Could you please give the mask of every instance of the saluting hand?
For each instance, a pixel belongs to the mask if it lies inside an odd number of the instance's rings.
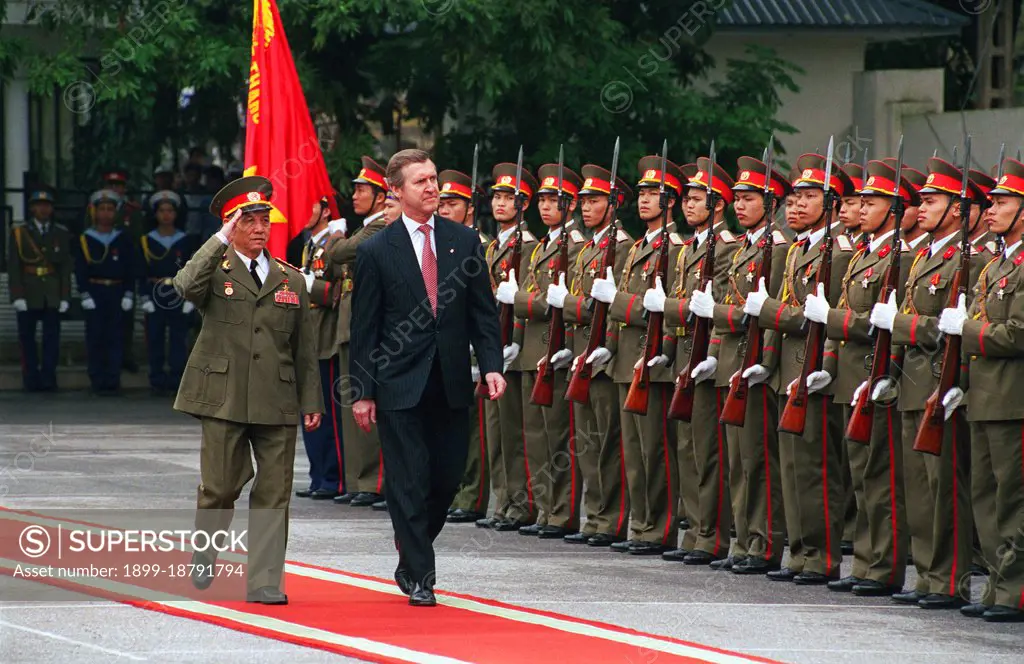
[[[226,244],[230,244],[233,240],[235,226],[243,211],[239,208],[222,227],[217,233],[218,237]]]
[[[304,414],[304,429],[307,431],[315,431],[320,425],[322,417],[320,413]]]

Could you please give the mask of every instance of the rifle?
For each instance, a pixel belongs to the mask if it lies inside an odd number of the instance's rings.
[[[710,331],[711,319],[696,317],[691,313],[689,319],[697,318],[692,327],[692,339],[690,355],[687,365],[678,377],[668,411],[668,417],[690,423],[692,417],[695,383],[691,375],[694,369],[702,362],[707,359],[711,336]],[[706,254],[701,265],[697,288],[703,289],[713,280],[716,248],[715,218],[716,194],[711,185],[716,163],[715,144],[713,140],[710,148],[706,187],[706,207],[708,211],[708,233]]]
[[[595,349],[605,346],[607,314],[611,305],[595,300],[586,351],[577,362],[566,391],[565,398],[578,403],[588,403],[590,386],[593,375],[593,365],[585,361]],[[617,241],[617,220],[615,212],[618,205],[618,193],[616,187],[620,143],[617,137],[615,144],[612,163],[608,210],[606,214],[610,215],[610,222],[606,236],[609,240],[602,259],[600,274],[604,275],[609,267],[614,268],[616,263]]]
[[[650,392],[650,368],[647,362],[662,354],[662,334],[663,312],[648,312],[645,344],[639,368],[635,368],[633,376],[623,407],[625,411],[641,415],[647,415]],[[663,284],[667,281],[668,265],[668,224],[670,220],[667,190],[665,186],[665,177],[667,165],[667,139],[664,139],[661,160],[660,188],[659,192],[662,211],[662,220],[659,251],[655,268],[648,277],[647,289],[654,287],[656,278],[660,276]]]
[[[825,340],[825,325],[812,321],[806,321],[808,328],[805,344],[804,360],[795,393],[788,399],[780,420],[779,430],[796,435],[802,435],[805,429],[809,399],[809,391],[806,378],[814,371],[818,371],[822,368]],[[830,137],[824,181],[823,213],[825,221],[825,231],[822,241],[822,259],[816,275],[816,284],[822,285],[826,299],[830,297],[830,292],[833,252],[833,241],[831,230],[832,214],[837,196],[830,184],[832,169],[833,147],[833,138]]]
[[[523,149],[520,145],[517,163],[516,178],[515,201],[516,217],[515,215],[516,233],[510,263],[510,269],[519,269],[522,253],[522,219],[524,211],[524,196],[521,192],[521,186],[523,155]],[[500,326],[503,348],[512,343],[515,322],[514,305],[508,304],[502,304],[500,314]]]
[[[531,402],[536,405],[550,407],[553,403],[553,395],[555,372],[551,363],[551,357],[565,347],[564,308],[551,307],[550,314],[547,351],[538,368],[538,375],[531,393]],[[564,150],[560,145],[557,184],[558,209],[560,213],[560,232],[558,240],[558,254],[555,275],[559,279],[568,272],[568,240],[566,226],[569,213],[569,197],[563,191]]]
[[[945,417],[942,399],[947,392],[959,383],[961,359],[962,335],[947,335],[944,340],[944,348],[938,386],[926,401],[924,414],[915,438],[913,450],[937,456],[941,455]],[[948,306],[955,308],[961,295],[966,296],[969,284],[971,253],[971,245],[969,234],[971,201],[968,192],[969,167],[971,155],[971,135],[966,137],[965,159],[960,196],[960,207],[962,230],[960,264],[954,276]]]
[[[471,176],[471,200],[470,205],[474,212],[474,228],[481,228],[482,224],[478,216],[479,212],[477,186],[479,145],[478,143],[474,146],[474,151]],[[487,398],[490,392],[482,375],[476,387],[475,396],[478,398]]]
[[[721,412],[720,423],[742,427],[745,421],[747,400],[749,395],[749,380],[742,377],[742,373],[750,367],[762,361],[763,343],[763,333],[756,318],[751,317],[747,322],[747,333],[745,343],[745,354],[739,371],[731,378],[729,392]],[[761,277],[765,279],[766,289],[770,289],[770,280],[774,239],[772,235],[775,195],[771,188],[773,152],[773,135],[767,151],[766,168],[766,176],[763,195],[765,226],[764,244],[760,261],[751,283],[758,284]]]
[[[867,384],[854,404],[846,432],[847,439],[865,444],[870,442],[874,416],[874,404],[870,396],[876,384],[883,380],[891,383],[894,379],[890,376],[891,360],[891,331],[879,329],[875,331],[872,326],[871,331],[877,333],[872,358],[871,370]],[[884,285],[879,295],[878,302],[887,302],[891,294],[897,292],[900,273],[900,250],[901,246],[900,229],[905,208],[905,204],[900,194],[903,160],[903,138],[901,135],[895,174],[894,197],[889,213],[895,220],[895,227],[892,239],[891,250],[892,257],[884,277]]]

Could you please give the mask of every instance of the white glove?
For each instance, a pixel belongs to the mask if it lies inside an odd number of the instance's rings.
[[[879,379],[872,389],[871,398],[872,401],[877,403],[886,391],[893,389],[897,382],[890,376],[886,376]]]
[[[965,395],[964,391],[958,387],[952,387],[944,396],[942,402],[945,411],[944,415],[944,419],[948,420],[954,412],[961,404]]]
[[[718,362],[716,357],[708,357],[697,365],[691,372],[691,377],[697,384],[713,377],[716,371]]]
[[[612,268],[608,266],[605,278],[595,279],[591,290],[591,297],[601,302],[611,304],[614,300],[617,289],[615,282]]]
[[[785,392],[787,396],[792,396],[793,391],[796,387],[799,380],[799,377],[792,380],[786,387]],[[810,376],[807,377],[810,378]]]
[[[814,393],[819,392],[829,385],[832,382],[833,378],[829,372],[822,370],[811,372],[807,377],[806,383],[809,393]]]
[[[768,294],[766,290],[765,281],[764,277],[760,277],[758,285],[758,290],[749,293],[743,308],[744,313],[754,317],[759,316],[765,302],[768,298]]]
[[[510,270],[508,279],[499,284],[496,293],[496,297],[497,301],[503,304],[510,305],[514,304],[515,300],[515,296],[519,289],[518,283],[516,279],[515,269]]]
[[[695,315],[700,317],[709,319],[713,317],[715,302],[711,293],[712,285],[710,280],[704,290],[696,289],[691,296],[689,307],[691,312]]]
[[[27,302],[24,298],[20,298],[13,301],[12,305],[15,310],[19,312],[23,312],[27,311]]]
[[[189,301],[185,301],[182,306],[182,314],[189,314],[194,311],[195,307],[193,303]]]
[[[855,390],[852,396],[852,403],[855,404],[858,402],[859,397],[863,391],[868,385],[868,381],[863,381]]]
[[[309,272],[304,272],[302,273],[307,289],[307,293],[311,293],[312,286],[316,279],[315,275]]]
[[[343,234],[347,233],[347,222],[345,218],[328,221],[328,233],[333,234],[339,232]]]
[[[65,300],[61,300],[59,306],[58,310],[60,314],[66,313],[69,309],[69,302]]]
[[[559,273],[559,279],[557,283],[549,284],[547,294],[547,302],[551,307],[558,308],[563,308],[565,300],[568,294],[568,290],[565,283],[566,279],[565,272]]]
[[[940,331],[946,334],[959,336],[962,335],[963,326],[967,318],[967,313],[965,305],[965,296],[960,294],[956,308],[947,308],[943,310],[940,316],[938,326]]]
[[[823,324],[827,323],[828,315],[831,307],[824,295],[824,284],[819,283],[817,287],[817,293],[809,294],[805,300],[804,311],[805,318],[814,322]]]
[[[595,369],[606,364],[611,359],[612,355],[611,351],[604,347],[599,347],[594,350],[586,360],[587,363],[592,364]]]
[[[570,361],[573,356],[571,350],[567,349],[561,349],[551,356],[550,361],[553,369],[557,370],[565,368],[570,364]],[[538,369],[540,368],[540,364],[538,361]]]
[[[96,305],[94,301],[90,296],[87,295],[82,298],[81,302],[81,306],[83,310],[87,310],[91,311],[96,309]]]
[[[480,378],[480,371],[478,366],[471,366],[471,377],[473,382],[475,383],[479,382]]]
[[[652,368],[666,365],[670,359],[665,355],[658,355],[647,362],[648,367]],[[643,361],[642,357],[634,364],[634,369],[638,369],[641,368]]]
[[[513,343],[503,348],[504,371],[507,371],[509,366],[516,358],[521,350],[519,344]]]
[[[770,375],[770,371],[762,365],[758,364],[754,364],[748,368],[743,372],[742,377],[748,381],[748,385],[752,386],[766,381]]]
[[[871,325],[877,328],[892,331],[895,318],[897,314],[896,295],[894,291],[885,303],[878,302],[873,307],[869,319]]]
[[[156,308],[154,303],[149,298],[145,298],[141,304],[141,308],[144,313],[151,314],[155,313]]]
[[[666,298],[666,294],[664,290],[660,275],[656,277],[654,287],[647,290],[644,296],[643,305],[646,310],[655,313],[664,312]]]
[[[127,294],[122,297],[121,303],[121,307],[124,312],[132,311],[134,304],[134,300],[132,295]]]

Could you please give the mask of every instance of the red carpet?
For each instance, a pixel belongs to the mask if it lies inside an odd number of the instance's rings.
[[[521,664],[570,664],[574,662],[631,662],[673,664],[698,662],[735,663],[772,661],[615,626],[443,591],[439,592],[437,608],[411,608],[393,581],[292,562],[287,565],[284,587],[291,604],[281,607],[203,599],[204,593],[193,589],[187,579],[164,574],[142,577],[113,573],[107,577],[49,578],[37,579],[45,583],[177,616],[194,619],[261,636],[377,662]],[[20,564],[23,571],[42,566],[105,566],[117,572],[126,564],[138,563],[143,554],[104,555],[100,563],[96,553],[76,560],[63,553],[59,562],[54,550],[33,559],[20,547],[19,536],[30,523],[42,527],[56,539],[57,522],[44,516],[0,510],[0,572],[11,576]],[[173,551],[145,554],[145,562],[169,566],[188,563],[189,554]],[[245,577],[228,579],[218,578],[205,596],[217,590],[224,597],[225,585],[241,593]],[[543,650],[533,648],[543,642]]]

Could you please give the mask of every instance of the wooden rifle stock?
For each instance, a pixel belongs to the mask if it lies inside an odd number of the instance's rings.
[[[569,381],[565,396],[566,400],[582,403],[589,403],[590,384],[593,377],[593,365],[585,361],[598,348],[605,345],[607,316],[610,305],[599,301],[595,301],[589,332],[588,343],[584,355],[576,362],[576,366]],[[609,242],[602,259],[601,274],[605,274],[608,267],[614,268],[616,260],[617,230],[614,220],[607,230]]]
[[[553,392],[554,388],[555,372],[550,360],[553,355],[564,348],[565,340],[564,312],[562,308],[551,307],[548,334],[548,344],[545,355],[541,360],[538,371],[538,375],[531,393],[531,402],[536,405],[547,407],[552,406],[554,397]],[[568,273],[568,242],[567,231],[563,222],[559,243],[558,264],[555,272],[556,278]]]
[[[641,415],[647,415],[650,393],[650,369],[648,362],[662,353],[662,325],[664,316],[663,312],[648,312],[645,344],[640,367],[634,369],[634,373],[623,407],[625,411]],[[663,285],[667,278],[668,247],[669,241],[667,234],[663,231],[656,268],[648,277],[647,288],[654,288],[656,277],[661,275]]]
[[[710,331],[711,319],[695,316],[696,320],[692,328],[692,340],[689,360],[683,371],[679,374],[668,411],[668,417],[689,423],[692,418],[695,382],[691,375],[694,369],[702,362],[707,359],[711,336]],[[702,289],[713,280],[716,248],[716,237],[712,215],[707,242],[706,254],[703,261],[698,287]]]

